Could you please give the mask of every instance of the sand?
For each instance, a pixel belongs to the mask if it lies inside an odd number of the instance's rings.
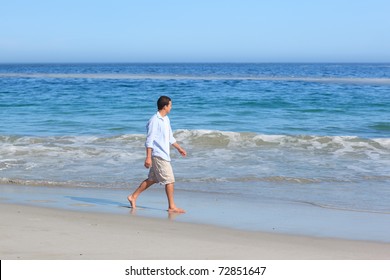
[[[206,225],[187,223],[166,219],[151,218],[135,216],[130,214],[126,215],[103,213],[95,213],[38,207],[4,203],[0,203],[0,260],[17,260],[21,259],[34,260],[50,260],[54,259],[65,260],[77,260],[81,259],[92,260],[137,260],[141,259],[148,260],[219,260],[229,259],[234,260],[256,259],[273,260],[290,260],[294,259],[307,260],[351,260],[390,259],[390,243],[371,242],[311,237],[238,230]]]

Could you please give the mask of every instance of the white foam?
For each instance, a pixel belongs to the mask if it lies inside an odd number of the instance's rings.
[[[264,178],[303,178],[295,180],[284,179],[282,183],[327,182],[331,179],[338,181],[355,181],[364,180],[364,176],[372,178],[381,178],[388,173],[390,162],[390,154],[389,139],[365,139],[353,136],[268,135],[244,132],[231,132],[208,130],[178,130],[174,134],[179,143],[187,150],[188,156],[184,159],[172,148],[173,165],[178,179],[184,178],[201,182],[205,178],[211,182],[230,182],[243,181],[277,183],[277,180],[264,181]],[[77,182],[88,181],[107,184],[114,181],[124,182],[130,180],[138,181],[145,178],[147,171],[143,166],[145,155],[144,142],[146,136],[137,134],[109,137],[92,137],[80,136],[58,137],[0,137],[0,168],[3,176],[8,178],[29,179],[60,182],[64,181]]]

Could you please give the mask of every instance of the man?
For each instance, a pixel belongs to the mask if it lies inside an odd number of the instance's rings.
[[[173,136],[172,130],[170,125],[170,121],[167,115],[170,113],[172,106],[172,102],[170,98],[166,96],[161,96],[157,102],[158,112],[151,117],[147,125],[147,138],[145,143],[146,151],[146,157],[144,165],[146,168],[150,168],[148,178],[141,183],[139,187],[135,190],[133,194],[129,195],[128,199],[132,208],[136,209],[136,201],[139,195],[153,184],[158,183],[164,184],[168,201],[168,212],[173,213],[186,213],[183,209],[176,207],[174,200],[174,184],[175,180],[171,164],[170,151],[170,145],[176,148],[182,156],[186,156],[186,151],[178,144]]]

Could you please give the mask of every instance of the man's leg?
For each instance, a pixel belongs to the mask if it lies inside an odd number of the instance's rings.
[[[168,199],[169,209],[168,207],[168,212],[175,213],[185,213],[185,210],[182,209],[177,207],[176,206],[174,202],[174,184],[172,183],[165,185],[166,194]]]
[[[134,193],[128,196],[128,200],[132,208],[136,209],[136,201],[139,195],[148,188],[152,185],[156,183],[156,182],[152,180],[146,179],[140,185],[134,192]]]

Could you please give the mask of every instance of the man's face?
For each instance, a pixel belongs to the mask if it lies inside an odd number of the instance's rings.
[[[172,107],[172,103],[173,102],[169,101],[169,104],[165,106],[165,111],[166,109],[167,114],[170,113]]]

